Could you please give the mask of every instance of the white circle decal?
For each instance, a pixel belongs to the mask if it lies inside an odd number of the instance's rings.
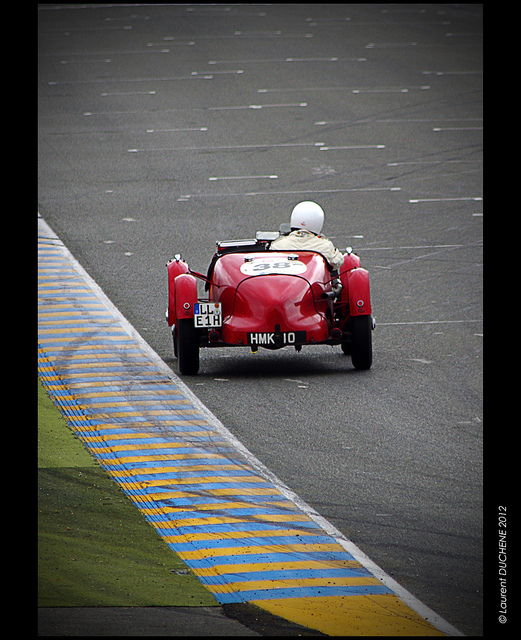
[[[276,256],[256,257],[251,259],[247,259],[245,263],[241,265],[240,270],[243,274],[250,276],[275,274],[298,275],[306,272],[306,265],[301,261],[294,259],[290,259],[284,255],[278,255]]]

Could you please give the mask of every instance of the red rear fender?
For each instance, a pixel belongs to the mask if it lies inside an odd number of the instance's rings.
[[[189,269],[188,265],[185,261],[174,259],[176,260],[171,260],[167,263],[168,281],[168,298],[167,321],[169,326],[175,325],[175,286],[174,282],[177,276],[181,274],[188,273]]]
[[[194,318],[194,305],[197,301],[197,281],[195,277],[187,273],[177,275],[174,282],[175,288],[175,314],[177,319]]]
[[[348,275],[350,272],[352,270],[360,267],[360,257],[353,253],[344,254],[344,260],[343,265],[340,269],[339,273],[340,277],[343,287],[339,301],[340,302],[347,307],[349,302],[348,287]]]
[[[351,269],[360,267],[361,262],[359,256],[353,253],[344,254],[344,260],[343,265],[340,269],[341,273]]]
[[[370,294],[369,275],[368,271],[362,268],[354,268],[344,274],[349,304],[350,316],[366,315],[370,315],[372,311],[371,306]]]

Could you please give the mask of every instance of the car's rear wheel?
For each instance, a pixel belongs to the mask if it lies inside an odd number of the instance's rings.
[[[176,330],[177,337],[173,337],[177,342],[177,354],[180,372],[184,375],[196,375],[199,369],[199,338],[192,319],[178,319]]]
[[[353,366],[357,369],[362,370],[370,369],[372,362],[372,320],[371,316],[356,316],[351,319],[351,358]]]
[[[177,330],[175,326],[175,324],[172,328],[173,351],[176,359],[178,356],[178,347]]]

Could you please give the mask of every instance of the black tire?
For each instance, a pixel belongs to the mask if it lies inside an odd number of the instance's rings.
[[[183,319],[178,321],[176,329],[177,337],[173,339],[177,341],[177,354],[180,372],[184,375],[197,375],[199,368],[199,337],[193,323],[193,319]]]
[[[178,346],[177,333],[177,329],[174,325],[172,332],[173,346],[174,357],[177,358],[178,356]]]
[[[352,336],[351,345],[351,358],[353,366],[359,370],[369,370],[372,364],[372,320],[371,316],[356,316],[351,319],[351,332]]]

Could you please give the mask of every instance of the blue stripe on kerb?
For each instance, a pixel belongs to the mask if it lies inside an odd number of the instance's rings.
[[[274,589],[247,591],[238,591],[234,593],[220,593],[214,594],[221,603],[225,604],[264,600],[291,598],[330,597],[387,595],[393,592],[385,586],[375,586],[331,587],[326,586],[314,587],[301,587],[286,589],[278,588]]]
[[[358,577],[365,578],[369,578],[373,576],[365,569],[347,569],[342,567],[337,569],[333,568],[318,570],[302,570],[252,571],[244,573],[233,571],[233,577],[235,582],[250,582],[264,580],[285,580],[323,578],[354,578]],[[227,575],[225,571],[218,576],[200,576],[199,579],[204,585],[218,585],[223,583],[223,576]]]
[[[231,550],[234,548],[244,548],[252,545],[277,545],[282,546],[287,545],[302,544],[307,542],[312,543],[326,543],[331,542],[330,536],[321,536],[311,541],[306,540],[297,536],[287,536],[273,537],[265,536],[267,537],[247,538],[243,540],[230,539],[212,540],[204,540],[200,541],[196,540],[192,540],[184,543],[170,543],[172,548],[177,552],[186,551],[193,551],[199,549],[215,549],[226,548]]]
[[[274,551],[267,550],[263,553],[255,553],[243,555],[237,555],[233,554],[220,556],[197,559],[183,559],[186,564],[192,569],[212,568],[223,565],[234,565],[238,566],[250,564],[264,564],[268,569],[270,563],[315,561],[322,562],[342,561],[349,562],[354,560],[352,556],[344,551],[332,552],[315,552],[311,551],[305,552],[292,552],[290,547],[287,553],[284,550]],[[175,545],[169,543],[170,547],[175,548]]]
[[[288,508],[273,507],[268,500],[261,509],[258,504],[253,507],[244,506],[235,508],[219,509],[219,502],[215,503],[215,508],[213,512],[205,510],[189,510],[190,504],[183,510],[173,512],[167,507],[182,506],[181,501],[168,499],[168,505],[164,500],[165,513],[147,515],[148,520],[158,524],[165,523],[161,528],[167,536],[179,534],[180,528],[186,531],[185,521],[201,519],[200,520],[208,519],[208,523],[201,524],[207,532],[212,533],[212,518],[217,517],[221,518],[228,517],[239,518],[237,526],[243,524],[258,523],[254,516],[278,516],[283,518],[287,516],[289,525],[293,528],[298,527],[320,530],[314,522],[308,519],[304,519],[294,522],[291,516],[302,513],[297,510],[292,510]],[[238,497],[246,504],[247,496],[246,492],[242,495],[239,490]],[[280,502],[280,495],[274,492],[271,497],[279,499],[271,502]],[[272,523],[276,528],[280,530],[280,522]],[[190,493],[191,487],[185,487],[186,494]],[[223,529],[223,539],[229,530]],[[242,530],[233,526],[232,531]],[[257,521],[261,523],[270,520],[266,519]],[[243,484],[237,489],[246,489]],[[170,523],[174,523],[172,527],[165,526]],[[194,533],[193,529],[186,533]],[[218,523],[220,527],[223,523]]]

